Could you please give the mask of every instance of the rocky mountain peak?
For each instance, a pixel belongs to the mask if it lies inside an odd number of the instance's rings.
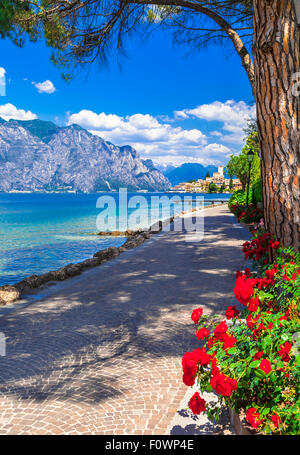
[[[166,191],[170,186],[170,182],[161,172],[154,167],[151,160],[142,160],[134,148],[128,145],[119,147],[105,141],[100,137],[92,134],[83,128],[75,124],[64,127],[57,126],[52,122],[48,122],[36,119],[28,121],[12,120],[7,122],[0,119],[0,170],[1,174],[0,191],[70,191],[89,192],[102,191],[124,187],[131,191],[141,189],[153,191]]]

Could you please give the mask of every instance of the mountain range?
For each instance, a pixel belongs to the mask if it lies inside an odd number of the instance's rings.
[[[212,165],[206,166],[206,167],[199,163],[185,163],[178,167],[174,167],[168,166],[165,171],[163,171],[164,175],[168,178],[172,185],[173,186],[178,184],[182,182],[186,182],[194,179],[198,180],[199,179],[204,179],[209,171],[210,177],[215,172],[217,172],[218,168]]]
[[[151,160],[142,160],[134,148],[128,145],[120,147],[108,142],[77,125],[60,127],[51,122],[39,120],[31,120],[27,121],[13,120],[6,121],[0,118],[0,191],[4,192],[15,191],[66,191],[85,192],[108,191],[126,186],[129,191],[141,190],[156,191],[166,191],[171,185],[169,180],[162,172],[155,168]]]

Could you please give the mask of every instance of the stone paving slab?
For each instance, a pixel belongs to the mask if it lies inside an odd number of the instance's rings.
[[[43,291],[20,307],[0,317],[0,331],[5,334],[7,355],[0,358],[0,434],[165,434],[175,417],[187,390],[182,382],[181,357],[188,350],[195,348],[197,343],[190,315],[193,308],[201,306],[210,314],[221,313],[232,300],[234,272],[243,266],[241,246],[248,235],[246,231],[239,229],[225,206],[205,210],[205,236],[201,242],[186,242],[185,233],[167,232],[154,236],[143,245],[105,264]],[[211,432],[207,425],[202,428],[204,433]]]

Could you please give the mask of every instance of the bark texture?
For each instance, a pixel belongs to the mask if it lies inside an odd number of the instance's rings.
[[[300,235],[300,153],[299,100],[293,93],[293,75],[299,71],[299,47],[300,33],[298,28],[292,0],[254,0],[254,32],[253,51],[255,74],[255,94],[261,156],[261,165],[264,202],[264,212],[267,228],[272,234],[286,246],[293,246],[299,251]]]

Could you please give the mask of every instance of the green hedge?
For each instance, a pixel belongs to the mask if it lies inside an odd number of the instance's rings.
[[[257,205],[257,203],[261,203],[263,201],[262,190],[261,181],[259,178],[249,189],[249,204],[253,203],[251,204]],[[235,204],[236,202],[240,205],[245,205],[246,203],[246,192],[240,189],[240,190],[235,191],[231,196],[228,203],[229,207],[230,208],[232,204]]]
[[[246,192],[240,189],[240,190],[235,191],[230,198],[228,204],[230,209],[231,205],[238,203],[240,205],[245,205],[246,203]],[[249,203],[251,203],[252,199],[252,190],[250,187],[249,192]]]
[[[252,202],[255,204],[263,202],[262,187],[261,179],[258,179],[252,186],[252,192],[253,198]]]

